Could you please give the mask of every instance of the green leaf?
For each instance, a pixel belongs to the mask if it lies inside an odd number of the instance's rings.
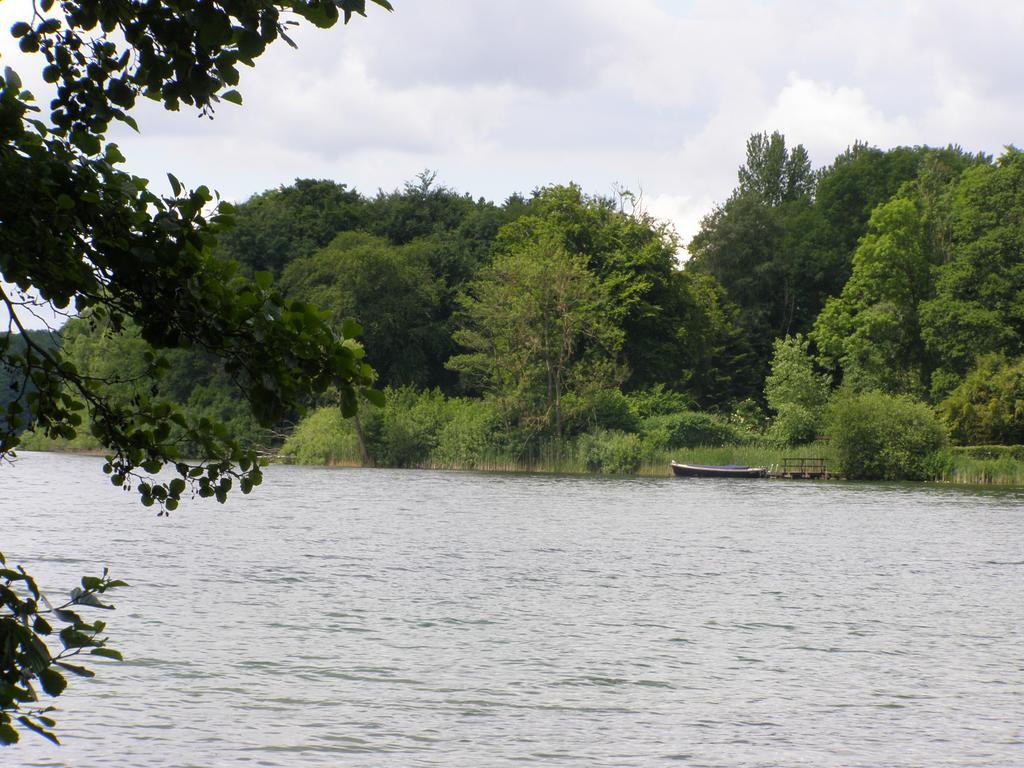
[[[362,393],[363,397],[374,406],[381,408],[385,407],[386,399],[385,395],[382,391],[370,388],[363,388]]]
[[[125,156],[121,153],[118,147],[113,144],[111,144],[106,147],[104,155],[106,161],[112,165],[125,162],[126,160]]]
[[[83,576],[81,582],[83,589],[90,591],[98,589],[101,584],[101,580],[99,577]]]
[[[47,667],[38,673],[37,676],[44,691],[51,696],[58,696],[67,688],[67,682],[63,675],[51,667]]]
[[[0,723],[0,746],[14,744],[19,741],[19,733],[8,723]]]
[[[243,102],[241,94],[236,90],[230,90],[220,95],[220,98],[231,103],[241,106]]]
[[[95,673],[91,670],[80,665],[76,665],[61,661],[55,661],[54,663],[62,668],[67,670],[78,676],[89,678],[95,677]]]
[[[269,290],[273,284],[273,274],[266,271],[260,271],[255,273],[253,279],[258,288],[263,291]]]
[[[57,196],[56,203],[58,208],[64,210],[69,210],[75,208],[75,201],[68,195],[63,193]]]
[[[123,656],[119,651],[109,648],[101,647],[91,649],[90,654],[103,657],[114,659],[119,661],[123,661]]]
[[[356,338],[362,334],[364,329],[362,325],[352,318],[346,318],[342,324],[342,334],[344,337],[349,339]]]
[[[53,733],[48,731],[25,716],[22,716],[17,719],[25,726],[46,738],[55,744],[59,745],[59,741]]]

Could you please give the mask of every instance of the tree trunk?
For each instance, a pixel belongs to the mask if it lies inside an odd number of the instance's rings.
[[[360,416],[357,414],[353,416],[353,422],[356,433],[362,464],[367,467],[374,466],[366,445],[365,435],[361,423]]]

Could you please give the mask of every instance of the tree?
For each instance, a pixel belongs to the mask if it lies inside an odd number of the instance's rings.
[[[871,218],[868,233],[861,241],[854,258],[853,274],[839,297],[829,300],[815,324],[813,336],[821,358],[830,368],[842,370],[845,382],[859,389],[881,389],[896,393],[921,393],[926,389],[929,371],[920,337],[918,308],[932,293],[932,277],[922,206],[917,197],[898,197],[876,208]]]
[[[42,0],[29,20],[16,23],[11,31],[23,51],[44,56],[43,78],[57,87],[45,120],[16,73],[7,67],[0,84],[0,276],[17,290],[0,290],[10,330],[20,332],[24,347],[17,352],[10,333],[0,337],[0,357],[20,388],[0,421],[0,461],[17,447],[24,426],[54,437],[74,437],[86,412],[92,433],[110,452],[104,469],[116,485],[134,485],[144,505],[158,504],[162,512],[173,510],[187,491],[224,500],[234,481],[247,493],[263,479],[256,456],[208,420],[189,421],[174,405],[159,396],[159,376],[167,363],[158,352],[145,359],[156,389],[125,404],[106,396],[56,349],[47,348],[25,333],[24,315],[39,298],[65,312],[72,306],[90,322],[105,322],[117,333],[130,319],[153,348],[197,347],[219,355],[260,422],[268,424],[313,393],[334,385],[346,412],[353,412],[360,394],[370,396],[371,371],[357,342],[336,335],[316,308],[281,297],[265,272],[242,280],[233,265],[212,255],[218,236],[231,221],[231,206],[208,207],[215,197],[203,186],[188,192],[171,176],[173,196],[161,197],[148,190],[146,181],[117,168],[124,158],[105,135],[113,119],[138,129],[130,113],[140,93],[175,111],[185,104],[209,115],[221,101],[240,103],[238,65],[251,65],[297,16],[324,28],[365,10],[365,0],[210,0],[185,12],[177,4],[69,0],[52,16],[53,0]],[[58,660],[45,643],[53,626],[37,620],[39,595],[24,571],[4,572],[3,619],[0,623],[0,743],[17,740],[13,718],[35,701],[34,680],[51,696],[60,692]],[[176,430],[202,449],[199,461],[185,461],[172,436]],[[15,722],[43,731],[53,723],[24,714]],[[149,477],[169,464],[178,476],[166,481]],[[27,598],[10,587],[17,580],[27,585]],[[72,619],[68,633],[86,632]],[[82,582],[86,593],[104,582]]]
[[[751,194],[770,207],[778,206],[784,202],[808,197],[814,193],[815,181],[808,154],[803,145],[798,145],[791,151],[787,150],[784,136],[776,130],[769,136],[766,132],[750,135],[746,147],[746,162],[738,171],[739,187],[736,194]]]
[[[964,380],[939,406],[939,410],[950,426],[952,437],[961,444],[999,444],[1014,445],[1024,444],[1024,358],[1009,359],[1003,355],[996,353],[983,356]]]
[[[567,253],[582,259],[582,263],[602,284],[609,298],[609,319],[623,332],[622,357],[628,370],[625,386],[632,391],[663,383],[681,392],[690,389],[707,370],[710,352],[727,346],[731,317],[717,305],[721,296],[700,279],[681,270],[677,260],[678,243],[674,231],[639,211],[626,212],[611,198],[584,195],[578,186],[571,184],[542,187],[530,200],[525,214],[500,230],[495,248],[500,254],[550,241],[558,243]]]
[[[963,172],[951,193],[948,214],[948,245],[937,268],[935,295],[921,307],[922,336],[929,353],[935,358],[938,372],[933,388],[936,397],[943,396],[956,387],[972,367],[980,354],[1001,353],[1013,356],[1024,351],[1024,261],[1024,153],[1010,146],[995,164],[978,164]]]
[[[807,443],[815,439],[822,424],[829,393],[829,377],[815,372],[812,358],[809,351],[809,341],[801,335],[776,340],[770,373],[765,382],[765,400],[776,415],[772,427],[773,436],[790,444]]]
[[[549,237],[499,256],[471,283],[463,297],[463,325],[455,332],[455,341],[470,351],[452,357],[448,365],[477,382],[484,390],[499,397],[506,404],[506,411],[522,413],[532,423],[552,427],[556,438],[563,435],[563,397],[570,386],[599,369],[598,375],[614,383],[615,361],[622,343],[622,333],[610,320],[609,299],[597,277],[588,270],[584,257],[568,253],[559,241]]]
[[[440,318],[442,282],[432,274],[428,261],[429,244],[417,240],[401,246],[392,245],[384,238],[360,232],[349,232],[338,235],[326,248],[291,262],[282,274],[281,285],[288,295],[313,303],[331,313],[330,321],[340,327],[345,318],[355,319],[363,328],[362,338],[371,351],[369,360],[379,375],[378,384],[386,386],[429,386],[436,378],[435,366],[439,367],[448,340]]]
[[[294,184],[255,195],[237,207],[234,226],[219,238],[218,253],[226,258],[235,260],[255,271],[269,271],[278,276],[293,259],[311,254],[328,244],[340,232],[364,229],[367,224],[369,203],[356,191],[329,180],[297,179]]]
[[[753,134],[747,142],[747,161],[738,171],[738,185],[728,200],[702,219],[701,229],[688,246],[691,256],[686,269],[710,274],[723,286],[727,300],[736,305],[738,322],[752,344],[751,373],[752,387],[743,396],[760,396],[761,383],[767,373],[774,338],[808,330],[823,301],[823,286],[828,280],[829,265],[821,262],[820,224],[812,204],[816,180],[805,148],[800,144],[788,151],[782,133]]]

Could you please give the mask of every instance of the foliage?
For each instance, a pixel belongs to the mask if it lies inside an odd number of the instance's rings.
[[[720,307],[720,294],[707,286],[703,280],[680,269],[677,260],[678,243],[674,232],[635,206],[627,211],[626,200],[636,200],[626,192],[619,202],[611,198],[585,195],[576,185],[546,187],[537,191],[528,203],[527,212],[499,232],[495,248],[499,254],[555,242],[596,277],[608,297],[607,321],[620,329],[622,336],[621,355],[626,368],[628,390],[661,384],[689,392],[720,372],[736,338],[730,315]],[[718,395],[710,385],[699,394]]]
[[[639,420],[636,416],[629,396],[616,387],[609,387],[599,380],[584,382],[565,396],[563,403],[566,416],[565,432],[567,437],[600,427],[630,432],[636,432],[639,427]]]
[[[507,437],[503,433],[500,417],[490,401],[485,399],[451,398],[447,402],[446,416],[438,431],[436,445],[431,453],[430,463],[435,466],[474,469],[486,464],[489,460],[498,455],[507,447]]]
[[[232,264],[212,255],[218,236],[232,221],[232,206],[211,206],[215,197],[203,185],[189,192],[172,176],[172,196],[161,197],[149,191],[147,181],[118,169],[125,157],[105,137],[113,119],[138,129],[130,113],[140,93],[175,111],[184,103],[208,115],[221,100],[240,104],[238,64],[250,65],[285,29],[290,13],[325,28],[364,10],[365,0],[211,0],[186,13],[171,4],[67,0],[52,17],[53,1],[32,5],[32,18],[11,27],[22,51],[44,57],[43,79],[57,88],[45,121],[16,73],[8,67],[0,80],[0,275],[14,290],[0,290],[0,303],[9,317],[8,333],[0,337],[0,356],[17,389],[0,422],[0,461],[11,455],[26,427],[50,438],[74,439],[83,425],[110,451],[104,469],[116,486],[135,486],[143,504],[173,510],[186,491],[224,501],[235,480],[245,494],[263,480],[256,454],[207,417],[192,419],[158,391],[168,361],[147,348],[140,372],[153,386],[125,401],[102,389],[59,351],[26,334],[23,318],[39,299],[119,334],[132,320],[141,340],[156,349],[192,347],[217,355],[260,423],[268,426],[315,393],[334,385],[346,412],[354,412],[358,395],[367,393],[373,375],[354,339],[337,337],[316,308],[280,296],[266,272],[244,280]],[[47,624],[27,624],[28,638],[0,645],[0,670],[6,685],[16,684],[24,665],[19,642],[34,647],[38,662]],[[8,688],[1,711],[7,723],[22,709],[24,697]],[[197,460],[185,460],[173,433],[199,448]],[[168,464],[177,475],[169,480],[151,478]],[[25,727],[50,726],[25,716]],[[82,648],[93,642],[68,634]],[[10,331],[22,334],[16,346]]]
[[[948,253],[937,270],[935,296],[921,307],[921,335],[926,348],[935,359],[940,375],[933,389],[936,397],[942,397],[954,388],[974,365],[976,356],[996,352],[1013,356],[1024,352],[1024,225],[1021,214],[1024,209],[1024,154],[1011,146],[995,164],[980,164],[966,170],[953,191],[949,207]]]
[[[0,669],[0,746],[18,742],[20,736],[15,723],[58,743],[58,739],[52,731],[56,723],[50,715],[55,707],[40,704],[37,688],[51,697],[59,696],[67,686],[66,672],[83,677],[93,677],[95,673],[79,663],[70,662],[83,654],[120,660],[122,654],[107,645],[107,639],[101,636],[107,625],[102,620],[86,621],[77,611],[90,608],[112,609],[97,598],[109,590],[126,586],[124,582],[110,579],[105,569],[101,577],[88,576],[81,578],[81,586],[71,590],[69,601],[54,607],[40,591],[34,579],[21,566],[11,567],[0,552],[0,648],[4,649]],[[55,638],[62,647],[55,653],[52,644]]]
[[[750,436],[724,418],[710,413],[689,411],[652,416],[642,421],[641,432],[650,444],[667,449],[706,446],[718,446],[730,443],[741,443],[749,441]]]
[[[747,144],[747,162],[738,171],[739,184],[730,198],[702,220],[700,231],[688,245],[691,258],[686,268],[713,276],[724,288],[727,299],[737,306],[737,320],[750,345],[752,354],[745,363],[755,371],[748,389],[737,394],[736,400],[760,394],[760,384],[767,371],[773,337],[806,330],[820,306],[820,283],[831,265],[818,264],[817,224],[812,204],[815,180],[803,145],[787,150],[784,137],[777,133],[752,135]]]
[[[667,389],[663,384],[657,384],[647,389],[634,391],[627,396],[629,408],[635,418],[641,420],[657,415],[663,415],[681,411],[692,410],[695,404],[692,399],[683,393]]]
[[[364,425],[368,452],[377,465],[396,467],[413,467],[425,464],[438,443],[441,430],[447,420],[447,399],[438,389],[417,393],[414,389],[406,387],[396,389],[390,388],[385,391],[386,400],[383,408],[367,413]]]
[[[6,414],[10,403],[14,402],[28,393],[22,389],[35,390],[34,384],[21,378],[15,368],[9,365],[6,356],[0,356],[0,414]],[[23,334],[12,334],[9,340],[0,341],[0,348],[7,347],[11,355],[19,355],[24,354],[27,338],[35,344],[48,350],[60,346],[61,340],[59,334],[44,330],[34,331],[30,330]],[[13,430],[17,434],[24,430],[24,425]],[[2,333],[0,336],[7,337],[8,333]]]
[[[521,411],[524,418],[542,428],[552,427],[557,438],[563,433],[563,396],[574,380],[586,379],[588,364],[615,359],[622,344],[622,334],[609,320],[610,306],[607,294],[582,257],[570,254],[556,241],[550,238],[535,244],[530,243],[498,257],[473,280],[462,299],[463,322],[453,338],[469,351],[451,358],[448,366],[465,374],[471,381]]]
[[[872,214],[868,231],[854,254],[853,273],[840,296],[829,300],[815,324],[813,337],[823,361],[830,367],[842,370],[845,382],[861,389],[880,388],[887,391],[921,394],[925,389],[927,371],[919,329],[918,306],[932,294],[931,265],[926,245],[922,206],[916,198],[898,197],[880,206]]]
[[[588,471],[604,474],[634,474],[639,470],[642,460],[642,446],[640,437],[634,433],[628,433],[618,430],[599,429],[582,435],[577,440],[578,458]]]
[[[820,430],[830,389],[828,377],[816,372],[809,350],[809,340],[799,335],[776,340],[770,373],[765,382],[765,399],[769,406],[776,414],[771,427],[771,434],[773,438],[788,444],[808,443],[814,440]]]
[[[1024,443],[1024,358],[1009,359],[999,354],[990,354],[979,359],[977,365],[964,380],[938,407],[950,428],[952,438],[959,443],[973,445],[1000,444],[1011,445]]]
[[[906,395],[893,395],[878,391],[857,393],[847,388],[839,391],[832,401],[828,420],[829,430],[840,472],[850,480],[923,480],[933,476],[935,455],[946,445],[946,436],[942,425],[928,406]]]
[[[388,386],[424,386],[437,377],[431,367],[436,366],[446,345],[445,332],[441,324],[440,304],[443,287],[430,268],[424,242],[418,241],[396,247],[380,237],[360,232],[345,232],[334,238],[329,245],[313,254],[292,260],[285,268],[281,280],[282,289],[290,296],[313,303],[330,313],[330,320],[338,329],[350,318],[363,328],[361,337],[371,353],[368,360],[379,374],[378,383]]]
[[[282,458],[302,464],[330,466],[341,463],[359,463],[358,437],[352,426],[350,419],[346,419],[337,406],[325,406],[312,411],[303,418],[281,448],[280,454]]]
[[[369,215],[369,203],[357,192],[342,184],[327,180],[297,179],[292,186],[284,186],[255,195],[237,207],[234,227],[219,237],[218,254],[225,258],[240,262],[253,271],[268,271],[278,276],[286,266],[297,258],[308,256],[327,245],[341,232],[365,229]]]

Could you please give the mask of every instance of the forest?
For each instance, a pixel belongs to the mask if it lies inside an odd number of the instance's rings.
[[[330,391],[266,430],[257,423],[229,372],[209,353],[193,349],[155,349],[130,327],[111,329],[109,316],[87,313],[68,322],[56,339],[68,360],[114,399],[163,398],[266,455],[304,463],[610,472],[666,471],[669,457],[759,464],[783,455],[825,455],[849,478],[1024,482],[1024,156],[1011,146],[998,159],[952,146],[881,149],[857,142],[825,167],[813,169],[806,150],[777,132],[751,135],[733,193],[702,220],[700,230],[688,243],[646,211],[640,193],[591,194],[572,184],[543,186],[499,204],[448,188],[427,170],[398,190],[367,195],[336,181],[305,179],[255,195],[234,208],[234,225],[212,246],[231,276],[275,284],[289,298],[317,308],[346,338],[358,333],[380,394],[364,401],[354,419]],[[99,449],[86,428],[71,442],[23,434],[23,448]],[[188,453],[188,434],[170,434]]]

